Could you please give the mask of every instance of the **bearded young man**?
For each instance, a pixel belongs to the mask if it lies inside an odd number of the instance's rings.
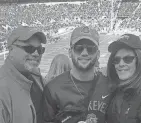
[[[95,67],[99,58],[100,54],[99,47],[99,35],[97,31],[86,26],[82,26],[75,29],[72,33],[70,43],[69,55],[72,60],[73,65],[71,70],[60,75],[54,79],[49,82],[46,86],[44,90],[44,103],[43,107],[44,113],[43,118],[44,116],[44,122],[65,123],[89,122],[96,123],[105,123],[105,115],[107,106],[110,100],[108,84],[107,78],[105,77],[100,73],[95,74],[94,71],[95,71]]]
[[[31,28],[26,26],[22,26],[15,29],[10,36],[7,43],[9,52],[4,64],[0,69],[0,123],[41,123],[42,118],[41,117],[41,102],[43,90],[43,80],[42,78],[38,67],[40,63],[43,54],[46,48],[42,47],[42,43],[46,44],[46,38],[43,32],[38,31],[33,28]]]

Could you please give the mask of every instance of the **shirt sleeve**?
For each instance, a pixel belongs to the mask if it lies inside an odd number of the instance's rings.
[[[43,97],[43,119],[45,123],[49,123],[54,122],[55,117],[58,111],[56,102],[55,101],[51,95],[51,94],[47,86],[44,88]]]

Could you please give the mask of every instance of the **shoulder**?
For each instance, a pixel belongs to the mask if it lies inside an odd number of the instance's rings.
[[[9,84],[10,81],[12,81],[9,76],[8,73],[3,68],[0,68],[0,92],[1,92],[7,89],[8,88]],[[1,94],[1,93],[0,93]]]
[[[99,89],[97,90],[101,90],[100,91],[102,90],[105,91],[110,92],[110,83],[108,77],[104,76],[101,72],[98,74],[97,86]]]
[[[101,72],[99,72],[98,77],[98,81],[101,81],[99,82],[107,85],[109,82],[109,81],[108,77],[103,75]]]
[[[5,76],[7,76],[6,72],[7,73],[6,71],[5,64],[1,66],[0,71],[0,79],[4,77]]]
[[[1,77],[0,82],[0,100],[4,102],[5,103],[10,101],[10,91],[9,87],[7,83],[7,80],[6,82],[4,77],[3,80]]]
[[[11,80],[9,75],[9,71],[10,73],[11,71],[10,72],[7,66],[7,64],[5,64],[1,66],[0,71],[0,85],[3,85],[4,83],[7,84],[7,82],[5,81]]]
[[[0,72],[0,88],[3,88],[7,87],[10,80],[8,76],[3,74],[3,76]],[[1,89],[0,90],[1,92]]]
[[[9,91],[11,90],[9,89],[11,84],[9,83],[12,81],[7,71],[6,70],[4,64],[0,69],[0,98],[2,98],[6,96],[7,94],[7,96],[11,93]]]
[[[70,80],[69,76],[70,72],[68,71],[66,72],[65,72],[51,80],[52,81],[49,81],[45,87],[45,88],[49,88],[53,89],[54,88],[58,88],[66,83],[68,83]]]
[[[10,83],[12,80],[7,72],[3,71],[4,70],[0,68],[0,88],[3,88],[7,87],[11,84]],[[1,89],[0,90],[1,92]]]
[[[47,98],[51,98],[51,97],[55,99],[56,99],[56,95],[58,95],[64,90],[63,87],[64,89],[66,85],[67,87],[69,82],[70,84],[69,73],[70,72],[66,72],[56,77],[47,84],[44,89],[44,96]]]

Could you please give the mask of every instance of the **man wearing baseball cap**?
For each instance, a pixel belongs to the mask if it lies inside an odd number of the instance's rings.
[[[44,33],[27,26],[22,26],[15,29],[10,36],[7,42],[9,53],[5,61],[3,66],[0,69],[0,123],[36,123],[40,123],[41,121],[41,98],[43,90],[43,80],[42,78],[38,67],[40,63],[43,52],[44,53],[45,49],[46,48],[42,47],[42,43],[46,44],[46,37]]]
[[[99,58],[100,53],[99,50],[99,35],[97,31],[87,26],[80,26],[82,27],[78,27],[73,31],[71,35],[70,44],[69,55],[72,60],[73,65],[71,70],[60,75],[54,79],[52,80],[45,86],[44,93],[43,98],[44,96],[44,103],[43,107],[44,111],[44,120],[45,122],[49,122],[60,123],[60,122],[67,123],[74,123],[90,121],[94,123],[105,123],[105,114],[108,102],[109,102],[110,98],[108,87],[107,78],[105,77],[100,73],[95,74],[94,72],[95,66]]]

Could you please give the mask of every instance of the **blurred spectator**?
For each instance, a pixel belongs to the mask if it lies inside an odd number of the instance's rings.
[[[45,78],[46,78],[47,82],[48,82],[52,79],[66,71],[69,71],[71,68],[71,62],[69,58],[67,58],[69,57],[63,54],[59,54],[55,56],[51,63],[51,65],[48,73]]]

